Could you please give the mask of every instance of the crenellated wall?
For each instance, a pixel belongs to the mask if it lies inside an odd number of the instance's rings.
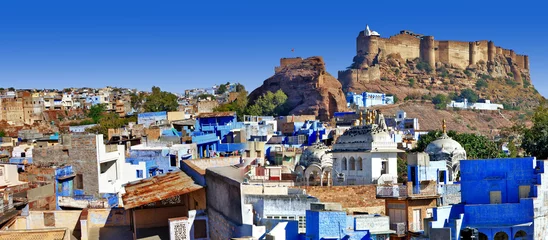
[[[365,36],[363,31],[359,33],[356,42],[356,51],[358,56],[365,56],[365,62],[368,66],[372,66],[376,64],[378,60],[384,59],[391,54],[397,54],[405,60],[413,60],[418,58],[434,67],[435,63],[439,62],[452,65],[459,68],[466,68],[479,62],[491,62],[495,60],[496,56],[502,56],[506,58],[510,58],[517,66],[520,69],[529,70],[528,56],[524,55],[518,55],[512,50],[498,47],[491,41],[484,40],[471,42],[457,41],[435,41],[433,36],[416,36],[404,33],[397,34],[388,38],[383,38],[379,36]]]

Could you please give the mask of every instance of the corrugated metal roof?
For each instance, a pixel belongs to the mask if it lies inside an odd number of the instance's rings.
[[[207,118],[222,117],[235,116],[236,114],[237,113],[232,111],[230,112],[217,112],[205,113],[201,113],[196,117],[199,118]]]
[[[181,171],[168,172],[169,173],[129,183],[124,185],[126,193],[122,195],[122,199],[125,209],[129,209],[141,206],[147,204],[167,199],[195,191],[201,189],[202,187],[194,183],[193,179]]]

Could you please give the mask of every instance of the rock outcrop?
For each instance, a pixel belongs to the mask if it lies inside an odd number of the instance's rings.
[[[524,108],[536,107],[542,97],[533,86],[528,70],[520,69],[512,59],[497,55],[494,62],[487,62],[481,61],[464,69],[453,65],[439,62],[432,68],[418,58],[413,60],[405,60],[397,54],[390,54],[386,58],[378,59],[374,65],[368,67],[360,57],[355,57],[353,65],[355,68],[339,72],[338,78],[342,83],[344,91],[360,93],[365,91],[380,92],[397,95],[400,100],[408,96],[412,99],[426,95],[433,96],[439,93],[448,94],[452,92],[459,92],[463,89],[470,88],[477,92],[481,98],[489,99],[494,102]]]
[[[263,85],[254,90],[249,96],[250,103],[253,102],[268,91],[275,92],[281,89],[288,97],[286,105],[290,109],[289,114],[300,115],[317,115],[321,120],[325,121],[331,118],[335,112],[346,110],[346,102],[341,83],[334,77],[326,72],[325,63],[321,57],[311,57],[306,59],[282,66],[276,69],[276,73],[271,77],[265,80]]]

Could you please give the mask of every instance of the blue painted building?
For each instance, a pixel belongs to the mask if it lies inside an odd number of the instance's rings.
[[[151,125],[157,125],[163,122],[163,121],[167,121],[167,112],[163,111],[164,112],[150,112],[142,113],[138,114],[138,124],[142,124],[146,127],[148,127]]]
[[[166,173],[172,171],[176,171],[178,168],[178,163],[177,154],[174,154],[169,148],[165,147],[145,147],[141,148],[133,147],[130,151],[130,156],[126,160],[127,163],[135,164],[139,164],[139,162],[145,162],[147,172],[143,173],[137,173],[137,178],[146,178]]]
[[[544,173],[546,161],[537,161],[533,158],[516,158],[477,160],[464,160],[460,162],[461,186],[461,204],[435,209],[433,220],[430,224],[430,234],[444,229],[451,229],[451,239],[466,239],[466,234],[476,231],[480,240],[505,239],[544,239],[548,234],[548,230],[546,226],[548,222],[546,215],[548,206],[548,198],[545,193],[548,189],[544,181],[548,180]]]
[[[196,120],[195,131],[192,135],[192,142],[197,144],[198,151],[201,158],[206,157],[210,157],[220,149],[220,144],[230,143],[227,137],[231,130],[237,128],[242,128],[243,124],[237,122],[237,117],[235,112],[215,112],[213,113],[203,113],[199,115]],[[235,149],[231,151],[239,150],[240,149]]]
[[[394,98],[393,96],[389,96],[383,93],[376,93],[364,92],[360,94],[358,94],[351,92],[346,93],[347,104],[349,108],[353,104],[359,107],[369,107],[377,105],[383,105],[394,104]]]
[[[311,204],[311,210],[306,210],[306,239],[315,240],[340,239],[365,240],[371,240],[371,235],[369,230],[357,230],[361,228],[352,222],[352,218],[347,218],[346,212],[339,209],[314,209],[313,205],[322,205],[322,203],[318,204]]]

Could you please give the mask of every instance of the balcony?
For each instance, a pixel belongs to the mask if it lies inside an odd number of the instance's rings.
[[[403,185],[399,184],[395,185],[380,185],[376,187],[376,196],[380,198],[435,198],[439,197],[438,190],[438,184],[433,181],[424,181],[417,185],[413,186],[412,182],[408,182],[407,185]]]
[[[532,224],[534,217],[534,207],[532,198],[522,198],[519,203],[484,204],[467,204],[464,206],[465,220],[469,225],[477,227],[486,226],[515,225]]]
[[[193,136],[192,139],[193,143],[200,144],[208,143],[211,142],[215,142],[219,141],[218,137],[214,134],[205,134],[203,135]]]

